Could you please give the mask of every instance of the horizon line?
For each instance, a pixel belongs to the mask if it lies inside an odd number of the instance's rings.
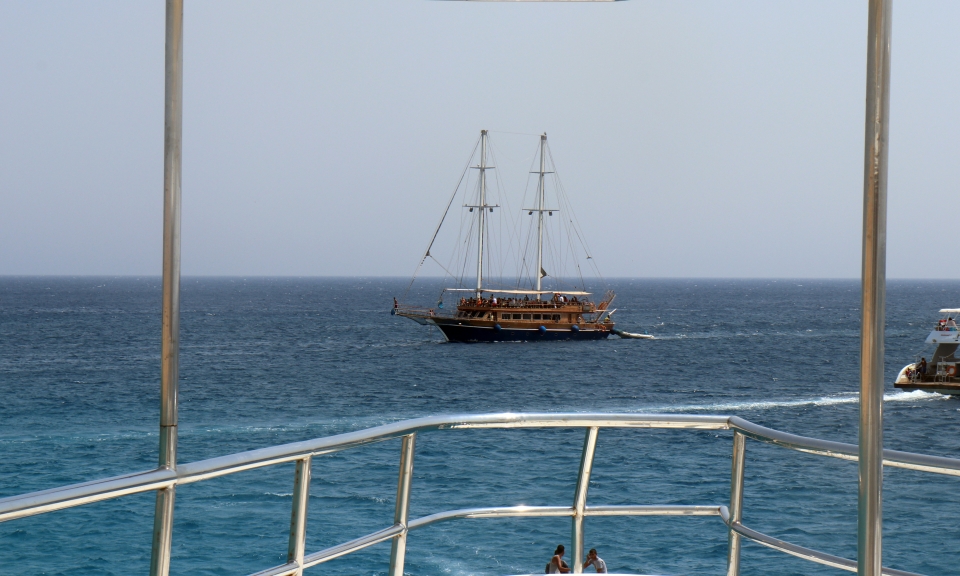
[[[696,280],[707,281],[730,280],[774,281],[860,281],[861,277],[817,277],[813,276],[795,277],[728,276],[609,276],[595,281],[602,282],[612,280]],[[410,280],[409,276],[389,275],[344,275],[264,274],[183,274],[180,279],[200,278],[219,279],[387,279]],[[162,279],[161,274],[115,274],[102,273],[98,274],[0,274],[0,279],[33,278],[113,278],[133,279],[146,278]],[[889,277],[885,280],[909,280],[921,282],[960,281],[960,277],[954,278]],[[418,276],[417,279],[432,280],[443,280],[445,276]]]

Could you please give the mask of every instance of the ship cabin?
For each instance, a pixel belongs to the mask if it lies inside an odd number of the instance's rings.
[[[513,290],[515,291],[491,293],[489,297],[477,296],[460,298],[455,318],[483,320],[495,322],[512,322],[543,324],[548,322],[557,324],[562,323],[578,324],[586,321],[597,321],[608,308],[613,295],[609,294],[599,305],[589,300],[590,292],[551,292],[528,290]],[[594,318],[584,319],[584,315],[598,315]]]

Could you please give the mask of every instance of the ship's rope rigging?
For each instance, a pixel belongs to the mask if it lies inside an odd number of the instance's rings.
[[[562,207],[566,208],[566,214],[569,214],[568,220],[572,229],[584,250],[586,259],[590,264],[594,272],[602,284],[606,287],[607,284],[595,260],[592,255],[593,253],[582,231],[581,226],[564,187],[558,175],[555,170],[554,177],[557,194]],[[546,148],[551,165],[555,165],[551,150],[548,144]],[[581,281],[583,280],[581,273]]]
[[[526,283],[536,288],[537,276],[542,274],[544,289],[564,291],[573,286],[586,292],[585,265],[605,287],[606,283],[600,272],[568,196],[556,170],[553,155],[546,141],[528,157],[525,153],[513,158],[490,138],[488,131],[486,141],[486,172],[480,169],[475,177],[471,172],[482,164],[476,161],[484,139],[483,135],[477,140],[426,248],[402,297],[406,301],[427,260],[432,260],[443,273],[444,282],[440,290],[438,305],[442,307],[444,292],[449,289],[472,290],[477,286],[467,286],[476,276],[478,262],[483,275],[483,289],[522,289]],[[529,157],[530,167],[521,205],[515,210],[506,191],[499,160],[511,160],[506,167],[514,171],[519,168],[517,160],[526,165]],[[532,183],[535,191],[534,199],[539,201],[539,193],[544,193],[542,240],[538,240],[538,209],[526,214]],[[450,212],[458,196],[463,198],[456,241],[450,244]],[[530,254],[537,251],[538,241],[541,245],[542,268],[538,269]],[[480,240],[478,227],[481,220],[475,210],[483,210],[486,222]],[[483,257],[477,257],[479,241],[483,241]],[[497,133],[527,135],[522,133],[496,131]],[[481,202],[481,185],[484,189],[485,199]],[[539,188],[542,169],[543,191]],[[583,256],[588,262],[582,266],[580,260]],[[450,257],[444,258],[441,254],[448,251]],[[453,249],[439,250],[444,245]],[[541,170],[537,162],[545,164]]]
[[[426,250],[416,268],[409,284],[402,296],[405,300],[419,272],[428,256],[432,258],[430,252],[450,209],[460,187],[469,169],[471,161],[480,143],[479,137],[462,171],[460,178],[436,227]]]

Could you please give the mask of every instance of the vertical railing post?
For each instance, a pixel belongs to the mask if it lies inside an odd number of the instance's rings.
[[[879,576],[882,571],[882,535],[883,425],[885,297],[887,174],[890,89],[890,57],[892,0],[870,0],[868,8],[868,38],[867,63],[862,260],[862,317],[860,383],[858,529],[858,576]]]
[[[745,462],[745,437],[740,431],[734,431],[733,438],[733,444],[731,478],[731,491],[729,509],[731,523],[740,523],[742,519],[742,508]],[[740,534],[731,529],[728,538],[727,576],[739,576],[740,566],[741,538]]]
[[[289,537],[287,563],[296,562],[298,567],[293,576],[301,576],[303,572],[303,562],[305,550],[305,540],[311,476],[311,456],[296,461],[296,465]]]
[[[572,535],[571,565],[575,574],[582,573],[582,563],[584,559],[584,513],[598,435],[599,427],[589,427],[586,432],[581,458],[573,504]]]
[[[403,576],[405,558],[410,495],[413,472],[416,433],[402,437],[401,454],[394,523],[403,526],[403,532],[394,538],[392,544],[389,576]]]
[[[182,110],[182,34],[183,0],[166,0],[164,160],[163,241],[162,280],[160,424],[159,467],[176,468],[177,454],[180,287],[181,164]],[[150,572],[150,576],[167,576],[170,568],[175,487],[171,486],[157,492]]]

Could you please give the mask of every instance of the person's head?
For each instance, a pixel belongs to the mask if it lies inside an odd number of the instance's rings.
[[[926,362],[926,361],[925,357],[922,357],[921,360],[921,362]]]
[[[597,557],[597,554],[596,549],[590,549],[588,553],[588,557],[592,559]]]
[[[558,555],[561,556],[564,554],[564,550],[565,550],[564,546],[561,544],[562,545],[558,545],[555,551],[554,555]]]

